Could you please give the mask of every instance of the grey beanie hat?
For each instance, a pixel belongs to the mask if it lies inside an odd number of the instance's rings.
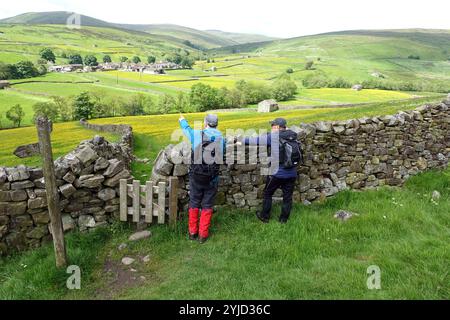
[[[213,127],[217,127],[218,123],[218,116],[214,114],[207,114],[205,118],[205,121],[208,126]]]

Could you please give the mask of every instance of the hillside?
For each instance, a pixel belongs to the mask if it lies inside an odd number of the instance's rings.
[[[221,55],[233,53],[250,53],[259,57],[275,57],[286,60],[292,60],[292,66],[296,72],[292,75],[295,79],[302,79],[309,75],[314,75],[334,78],[341,77],[351,82],[374,79],[373,74],[381,74],[385,81],[423,81],[437,83],[450,83],[450,30],[442,30],[407,29],[409,30],[362,30],[338,32],[293,38],[259,43],[253,43],[222,48],[212,50],[217,55]],[[305,61],[314,61],[312,70],[304,70]],[[418,57],[411,60],[411,56]]]
[[[171,24],[124,24],[108,22],[84,15],[80,15],[81,26],[122,29],[148,33],[159,36],[168,41],[182,44],[189,40],[193,47],[197,47],[207,49],[241,44],[247,42],[252,42],[266,40],[271,38],[259,35],[233,33],[229,33],[221,31],[204,31],[177,25]],[[63,11],[56,11],[54,12],[33,12],[21,14],[10,18],[0,19],[0,24],[16,24],[39,25],[49,24],[54,25],[65,25],[71,13]]]
[[[227,32],[219,30],[207,30],[205,31],[217,37],[225,38],[228,39],[236,44],[254,43],[257,42],[270,41],[277,40],[277,38],[256,34],[249,34],[239,33]]]
[[[118,61],[120,56],[126,56],[130,58],[134,55],[144,58],[151,54],[160,57],[166,53],[180,48],[191,50],[193,49],[178,42],[156,35],[152,35],[147,33],[116,28],[92,27],[86,26],[80,29],[70,29],[62,25],[0,24],[0,61],[10,63],[25,60],[37,61],[41,48],[48,47],[52,48],[57,57],[57,63],[65,63],[66,59],[61,58],[63,53],[67,55],[78,53],[82,55],[93,54],[100,60],[104,54],[110,54],[114,61]]]

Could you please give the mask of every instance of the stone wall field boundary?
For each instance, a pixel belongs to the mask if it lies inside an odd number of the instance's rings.
[[[84,127],[88,129],[97,131],[102,132],[107,132],[121,135],[121,139],[120,143],[127,145],[133,151],[133,130],[131,126],[123,124],[118,125],[114,124],[93,124],[84,119],[80,119],[80,124]]]
[[[294,193],[294,201],[307,204],[333,195],[342,190],[372,188],[385,185],[400,186],[411,176],[426,170],[447,168],[450,157],[450,97],[442,103],[435,105],[425,105],[416,109],[391,115],[367,117],[342,121],[322,121],[306,124],[290,124],[290,129],[296,132],[304,150],[305,163],[298,168],[298,177]],[[231,205],[239,208],[254,209],[261,204],[265,181],[265,177],[260,174],[261,164],[234,164],[221,166],[219,192],[216,201],[217,205]],[[188,165],[180,164],[174,159],[189,158],[190,147],[182,144],[167,146],[156,159],[152,174],[152,180],[156,181],[167,180],[169,176],[178,176],[180,188],[180,207],[186,208],[189,194],[188,185]],[[276,198],[281,196],[281,192],[276,192]],[[247,160],[249,150],[247,146]]]

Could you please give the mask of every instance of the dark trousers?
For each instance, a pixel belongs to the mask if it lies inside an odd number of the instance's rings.
[[[212,178],[205,176],[198,175],[191,173],[189,175],[189,198],[190,196],[189,207],[192,208],[198,208],[209,209],[213,208],[214,204],[215,197],[217,193],[218,189],[218,177]]]
[[[292,207],[292,196],[294,189],[296,178],[278,178],[274,176],[268,176],[267,178],[266,185],[264,190],[263,209],[262,207],[261,217],[269,220],[272,206],[272,197],[275,192],[278,188],[281,188],[283,195],[282,212],[281,210],[280,220],[286,220],[289,218]]]

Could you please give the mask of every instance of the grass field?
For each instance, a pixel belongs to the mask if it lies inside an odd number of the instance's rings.
[[[174,231],[167,226],[152,226],[152,237],[147,240],[131,243],[121,252],[117,248],[133,232],[121,224],[84,235],[73,233],[68,236],[69,263],[79,265],[82,271],[81,290],[67,290],[65,284],[68,276],[64,271],[54,269],[53,250],[50,245],[0,261],[0,299],[263,299],[450,299],[448,264],[450,253],[448,246],[450,199],[450,169],[443,172],[430,172],[411,178],[404,188],[387,188],[363,192],[344,191],[323,203],[317,203],[307,207],[298,204],[294,206],[292,217],[285,226],[275,221],[280,208],[275,208],[274,219],[268,224],[261,224],[251,212],[221,209],[213,217],[211,239],[204,245],[187,241],[187,221],[183,220]],[[377,265],[381,270],[381,290],[367,290],[367,267]],[[339,222],[332,215],[342,208],[359,214],[345,223]],[[137,258],[132,267],[136,273],[121,265],[120,260],[124,255]],[[442,197],[435,205],[431,200],[432,190],[440,191]],[[150,262],[144,263],[140,258],[150,255]]]

